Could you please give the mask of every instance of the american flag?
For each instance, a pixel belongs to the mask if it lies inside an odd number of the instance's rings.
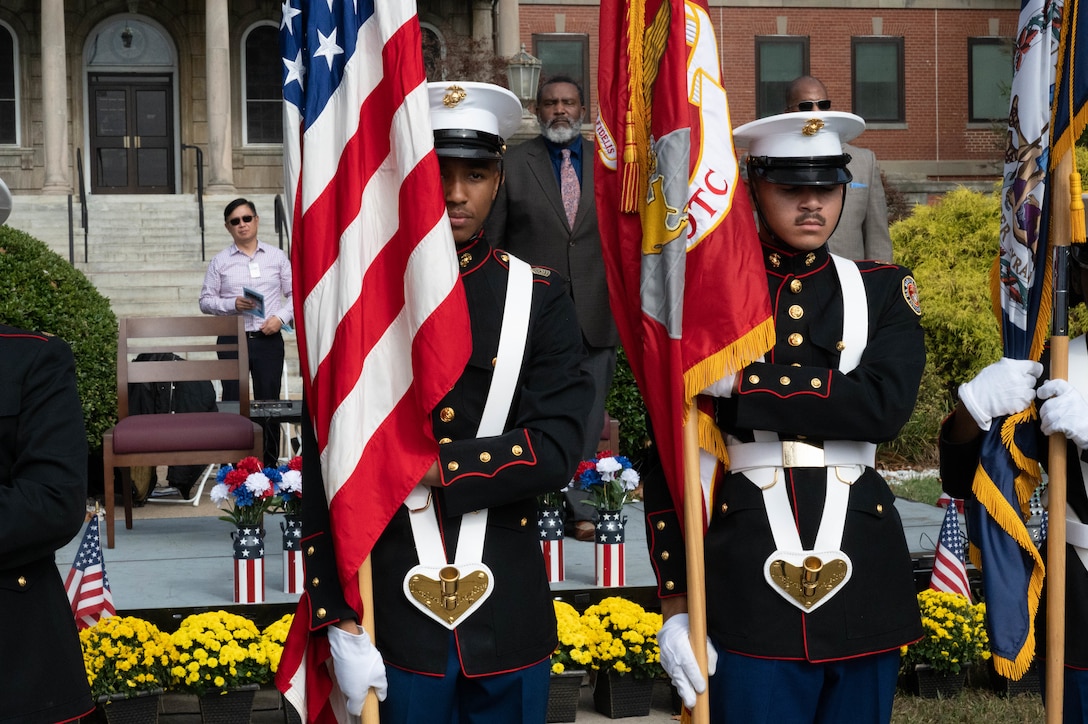
[[[292,259],[299,350],[308,410],[315,432],[341,583],[349,604],[362,613],[357,572],[398,506],[438,456],[428,414],[459,377],[470,352],[469,322],[433,144],[420,31],[414,3],[403,0],[291,0],[283,3],[281,38],[285,124],[285,173],[293,232]],[[324,636],[308,637],[309,600],[303,595],[276,681],[292,703],[314,721],[331,720],[326,703],[332,683],[323,662],[328,654]]]
[[[92,515],[65,582],[65,587],[78,628],[83,629],[94,625],[100,618],[112,616],[116,613],[105,568],[99,532],[98,515]]]
[[[956,505],[948,505],[942,524],[930,581],[930,587],[935,590],[961,594],[971,601],[971,594],[965,564],[965,552],[964,539],[960,527]]]

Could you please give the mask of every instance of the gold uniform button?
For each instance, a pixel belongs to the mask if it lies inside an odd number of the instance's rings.
[[[728,504],[724,503],[720,506],[720,511],[723,513],[727,512],[728,508]]]
[[[661,560],[666,561],[669,559],[670,555],[668,551],[663,551],[660,555]]]
[[[803,286],[802,282],[797,279],[793,279],[790,283],[790,291],[795,294],[800,292],[802,290]]]
[[[318,577],[314,577],[311,581],[311,586],[315,588],[319,586],[320,581]]]
[[[674,589],[676,584],[672,581],[666,581],[665,586],[664,584],[665,589],[670,591]]]
[[[881,504],[877,504],[876,506],[876,510],[877,512],[882,514],[883,512],[883,505]]]
[[[494,367],[497,365],[497,357],[493,357],[491,361],[491,366]]]
[[[754,374],[749,376],[748,380],[750,384],[754,385],[759,384],[760,380],[759,376]]]
[[[511,449],[511,453],[515,456],[520,456],[523,454],[523,450],[522,446],[518,445],[514,445]]]
[[[810,382],[813,389],[820,389],[822,386],[822,381],[818,378],[812,378]]]
[[[843,351],[845,348],[845,343],[841,340],[837,342],[835,346],[837,351]]]
[[[788,312],[789,316],[793,319],[801,319],[804,314],[803,308],[799,305],[790,305]]]
[[[659,530],[664,530],[667,524],[663,521],[658,521],[656,524],[656,529]]]
[[[453,409],[449,407],[446,407],[441,409],[439,413],[439,417],[442,422],[447,423],[451,422],[455,418],[455,413]]]
[[[528,523],[528,519],[523,517],[520,521],[521,528],[522,527],[526,527]]]
[[[501,260],[504,262],[508,262],[509,260],[509,255],[505,253],[504,253],[500,255]]]
[[[790,385],[792,381],[790,377],[786,376],[780,376],[779,381],[780,385],[785,386]]]
[[[451,472],[456,472],[459,468],[459,464],[455,461],[450,461],[447,465],[447,469]]]
[[[442,437],[437,443],[441,445],[449,443],[453,441],[451,439],[447,437]]]
[[[480,453],[479,458],[482,463],[486,463],[490,462],[492,455],[488,452],[485,451]]]
[[[27,585],[27,579],[23,576],[19,576],[17,580],[18,586],[21,588],[25,588]]]
[[[315,612],[316,617],[323,620],[327,615],[326,609],[322,607],[323,608],[318,608]]]
[[[799,333],[791,333],[787,339],[789,345],[796,347],[800,346],[804,340],[803,336]]]
[[[307,555],[309,556],[313,556],[315,552],[315,547],[311,546],[307,548]]]

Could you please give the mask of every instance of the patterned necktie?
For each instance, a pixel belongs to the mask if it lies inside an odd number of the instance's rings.
[[[560,183],[562,199],[569,226],[573,228],[580,196],[580,183],[571,160],[571,152],[569,148],[561,149],[562,159],[560,170]]]

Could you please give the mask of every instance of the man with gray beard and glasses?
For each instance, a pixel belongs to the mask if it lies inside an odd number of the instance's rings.
[[[589,371],[594,381],[594,399],[585,427],[585,439],[581,459],[594,458],[604,423],[605,399],[614,373],[618,336],[611,313],[601,251],[593,189],[593,143],[581,137],[586,105],[582,88],[572,77],[555,75],[543,81],[538,90],[535,108],[542,135],[510,149],[504,158],[505,178],[484,228],[494,247],[505,249],[532,264],[552,268],[568,279],[587,355],[583,368]],[[568,491],[567,533],[581,540],[593,541],[592,507],[584,502],[586,494],[582,491]],[[568,481],[557,481],[557,490]]]

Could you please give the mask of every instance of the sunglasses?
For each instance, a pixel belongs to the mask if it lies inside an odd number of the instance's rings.
[[[823,100],[813,101],[802,101],[796,104],[797,111],[808,112],[818,109],[822,111],[830,110],[831,106],[831,102],[828,98]]]
[[[245,215],[240,217],[236,217],[229,219],[230,226],[237,226],[243,222],[247,224],[251,223],[254,220],[255,216],[251,215]]]

